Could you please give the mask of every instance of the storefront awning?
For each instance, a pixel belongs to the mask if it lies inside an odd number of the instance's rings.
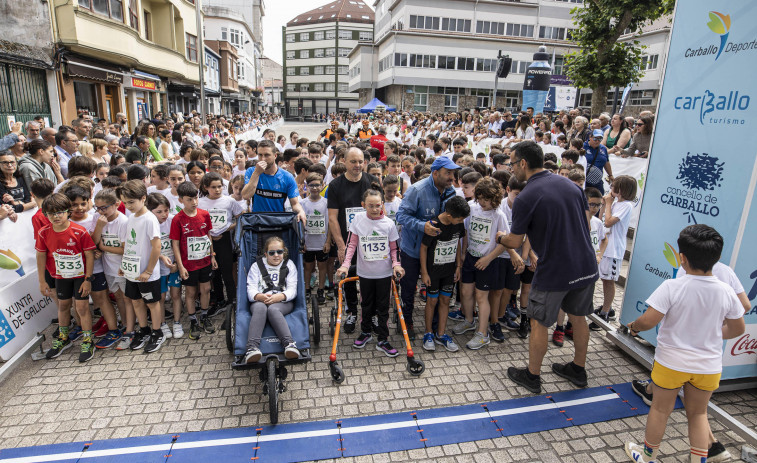
[[[76,57],[71,57],[66,62],[66,73],[69,77],[76,78],[83,78],[115,84],[121,84],[123,80],[124,72],[119,68],[115,66],[110,66],[105,64],[92,62]]]

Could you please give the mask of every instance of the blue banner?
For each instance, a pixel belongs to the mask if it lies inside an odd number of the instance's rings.
[[[688,0],[677,4],[650,158],[649,169],[620,321],[625,325],[635,319],[646,309],[645,300],[666,279],[675,278],[680,265],[676,241],[681,229],[690,224],[701,223],[712,226],[724,236],[725,244],[721,260],[734,268],[751,301],[751,311],[746,315],[747,333],[724,344],[723,379],[757,377],[757,311],[755,307],[757,270],[757,204],[754,200],[757,180],[757,149],[751,139],[757,128],[757,89],[751,79],[743,77],[757,74],[757,9],[757,2],[726,0],[718,2],[714,12],[712,1]],[[656,346],[656,329],[642,333],[643,338]]]

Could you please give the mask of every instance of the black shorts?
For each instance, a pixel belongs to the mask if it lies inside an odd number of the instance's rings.
[[[136,300],[143,299],[145,303],[152,303],[160,301],[161,293],[161,279],[147,282],[134,282],[127,280],[125,290],[125,296],[132,300]]]
[[[552,326],[557,320],[558,313],[561,308],[567,314],[579,316],[587,316],[593,312],[593,297],[595,282],[592,282],[585,287],[566,291],[543,291],[531,289],[529,296],[529,302],[527,310],[527,315],[531,318],[537,321],[542,325],[548,327]]]
[[[321,262],[326,262],[330,256],[322,250],[317,251],[305,251],[304,256],[304,262],[309,263],[316,262],[314,261]]]
[[[494,290],[498,284],[499,274],[499,264],[495,258],[483,271],[478,270],[475,265],[479,258],[466,253],[462,268],[461,281],[463,284],[470,283],[475,283],[475,289],[482,291],[487,291]]]
[[[91,283],[91,292],[97,292],[107,290],[108,288],[107,280],[106,280],[104,272],[101,272],[93,275],[93,279]]]
[[[182,285],[187,286],[196,286],[200,283],[206,283],[211,281],[213,276],[212,265],[208,265],[206,267],[188,272],[188,278],[182,281]]]
[[[52,277],[52,276],[46,268],[45,271],[45,276],[44,274],[45,281],[50,289],[55,291],[56,285],[56,279]]]
[[[523,273],[520,274],[520,282],[525,285],[529,285],[532,283],[534,276],[534,272],[530,270],[526,267]]]
[[[436,298],[440,296],[450,297],[453,293],[455,284],[454,277],[454,273],[446,276],[441,276],[433,275],[433,270],[430,276],[431,282],[430,286],[426,286],[427,298]]]
[[[77,300],[89,300],[89,293],[85,296],[80,296],[80,288],[85,279],[83,276],[75,279],[55,279],[54,287],[59,301],[69,300],[73,298]]]
[[[500,262],[499,270],[500,268],[499,283],[495,289],[507,289],[513,291],[517,291],[520,287],[521,282],[520,275],[515,274],[515,268],[510,258],[498,258]]]

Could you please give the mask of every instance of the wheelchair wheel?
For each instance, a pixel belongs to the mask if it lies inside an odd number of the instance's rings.
[[[311,322],[313,326],[313,341],[317,346],[320,342],[320,320],[319,307],[317,297],[315,293],[311,295],[311,307],[312,313]]]
[[[227,308],[226,313],[226,321],[225,319],[226,329],[225,335],[226,341],[226,345],[229,352],[233,353],[234,351],[235,338],[236,318],[236,306],[232,306]]]
[[[279,390],[277,378],[277,368],[276,361],[270,359],[266,362],[267,374],[267,385],[269,400],[269,415],[271,424],[278,424],[278,398]]]

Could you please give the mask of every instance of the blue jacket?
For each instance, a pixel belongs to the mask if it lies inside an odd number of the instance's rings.
[[[449,186],[441,196],[433,181],[434,177],[430,176],[410,186],[407,191],[396,214],[397,223],[402,226],[401,235],[401,250],[413,258],[419,259],[421,241],[424,234],[424,226],[426,222],[434,218],[441,213],[447,200],[455,196],[455,189]]]

